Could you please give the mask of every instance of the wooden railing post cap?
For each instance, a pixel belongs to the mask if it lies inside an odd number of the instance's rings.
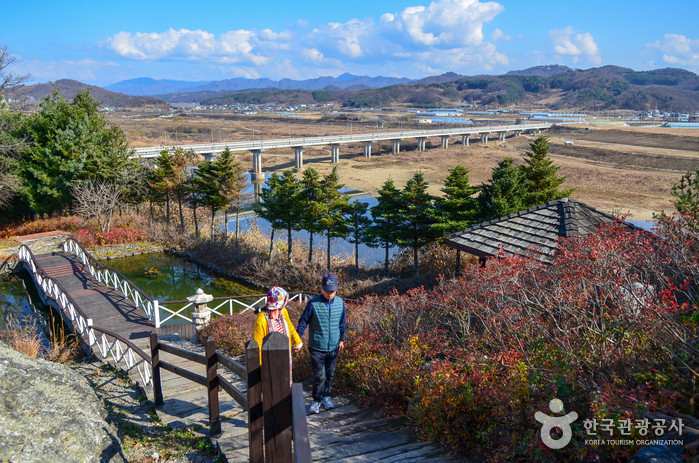
[[[283,350],[289,348],[289,338],[281,333],[276,332],[272,332],[263,339],[263,343],[262,350]]]

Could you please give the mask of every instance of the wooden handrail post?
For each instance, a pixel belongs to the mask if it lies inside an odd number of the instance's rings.
[[[150,341],[152,365],[152,374],[153,390],[155,406],[163,406],[163,397],[160,370],[158,336],[156,331],[152,331],[150,335]]]
[[[303,390],[301,383],[293,383],[291,388],[293,416],[292,415],[293,425],[294,457],[294,463],[311,463],[312,461],[307,422],[305,410]]]
[[[249,459],[250,463],[264,463],[264,447],[262,430],[263,418],[261,387],[262,380],[260,362],[260,347],[254,339],[246,344],[246,363],[248,392],[247,390],[248,408],[249,450]]]
[[[221,434],[221,424],[219,406],[219,386],[217,374],[217,368],[218,362],[215,343],[212,337],[208,336],[205,346],[206,366],[207,392],[208,397],[209,415],[210,435],[213,437],[219,437]]]
[[[262,386],[264,425],[265,459],[266,463],[291,463],[291,452],[292,434],[290,376],[290,356],[289,337],[273,331],[263,339],[262,354]]]

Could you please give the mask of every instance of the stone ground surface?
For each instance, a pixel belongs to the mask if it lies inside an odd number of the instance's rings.
[[[208,446],[206,438],[196,435],[191,442],[183,440],[183,433],[164,426],[156,417],[151,403],[147,399],[141,388],[124,374],[106,366],[97,359],[74,365],[73,369],[87,378],[97,394],[104,402],[110,419],[118,425],[120,438],[127,462],[192,463],[219,462],[218,453]],[[204,450],[197,450],[200,445]],[[128,434],[139,436],[134,437]]]

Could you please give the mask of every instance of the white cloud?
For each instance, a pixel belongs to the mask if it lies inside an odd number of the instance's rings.
[[[501,29],[497,28],[492,32],[491,38],[493,42],[502,41],[509,41],[513,40],[513,37],[505,34]]]
[[[316,62],[322,62],[324,59],[324,55],[318,49],[314,48],[304,48],[302,52],[303,56],[304,56],[311,61]]]
[[[416,46],[433,46],[439,48],[448,49],[480,45],[483,41],[483,25],[491,21],[504,10],[503,6],[495,2],[481,2],[477,0],[437,0],[430,3],[427,7],[421,6],[409,7],[396,14],[384,14],[381,19],[381,25],[385,27],[387,33],[401,34]]]
[[[483,26],[494,19],[504,8],[499,3],[474,0],[436,0],[425,6],[410,6],[398,12],[388,12],[382,15],[376,23],[373,19],[353,19],[344,23],[332,23],[316,28],[305,39],[309,49],[314,49],[322,53],[325,59],[351,60],[355,63],[384,65],[392,59],[404,67],[408,60],[414,61],[409,66],[441,66],[442,72],[450,70],[465,71],[474,69],[488,70],[497,65],[509,62],[507,57],[496,51],[494,44],[484,41]],[[509,39],[501,33],[501,40]]]
[[[353,19],[345,23],[330,23],[324,26],[314,29],[306,39],[309,43],[316,44],[325,54],[338,52],[345,57],[354,58],[358,58],[366,55],[366,50],[372,42],[371,38],[375,33],[374,23],[370,20],[363,20]]]
[[[223,63],[240,62],[246,62],[256,65],[265,64],[270,59],[263,54],[270,50],[288,48],[288,42],[292,35],[288,32],[274,32],[268,29],[258,32],[246,30],[229,31],[222,34],[217,39],[214,34],[200,30],[193,31],[185,29],[176,30],[170,29],[161,33],[152,32],[148,33],[138,32],[133,34],[126,32],[120,32],[105,41],[107,46],[122,57],[140,60],[176,59],[185,60],[201,60],[205,59]]]
[[[591,34],[587,32],[578,32],[573,27],[569,26],[564,29],[549,30],[549,39],[552,43],[554,52],[558,55],[568,56],[572,57],[574,63],[577,63],[581,56],[594,64],[601,64],[601,57],[597,46]]]
[[[699,40],[693,39],[677,34],[665,34],[662,39],[648,45],[651,48],[661,50],[663,61],[674,66],[685,66],[691,69],[695,70],[699,69]]]
[[[172,29],[162,32],[120,32],[104,41],[104,45],[121,57],[132,60],[134,66],[140,61],[161,61],[173,64],[185,61],[225,65],[225,69],[250,75],[253,68],[260,74],[272,77],[284,77],[281,72],[299,73],[299,69],[293,67],[305,62],[308,72],[321,72],[329,70],[384,74],[388,72],[415,75],[419,69],[434,69],[440,71],[471,72],[486,71],[508,63],[508,58],[496,49],[495,42],[513,40],[497,27],[489,40],[484,37],[483,28],[505,9],[494,1],[470,0],[434,0],[423,6],[410,6],[396,12],[387,12],[378,18],[355,18],[342,22],[329,22],[312,28],[306,20],[297,20],[291,31],[255,30],[238,30],[228,31],[217,35],[203,30]]]

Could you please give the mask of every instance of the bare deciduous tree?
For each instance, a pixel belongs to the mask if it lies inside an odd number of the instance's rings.
[[[124,196],[126,195],[126,190],[123,185],[117,182],[100,179],[93,179],[88,181],[77,184],[72,187],[72,194],[76,202],[76,206],[75,211],[88,219],[96,219],[98,223],[98,227],[100,231],[109,231],[113,214],[123,203]]]
[[[0,46],[0,100],[3,97],[5,92],[16,86],[21,84],[30,78],[30,74],[20,75],[5,71],[15,60],[15,57],[9,53],[6,46]]]
[[[6,114],[0,114],[0,208],[6,207],[21,185],[21,181],[12,165],[18,151],[21,147],[23,142],[9,135],[11,131],[12,126],[16,120],[12,117]],[[5,71],[15,61],[15,57],[8,53],[6,46],[0,46],[0,110],[4,110],[6,106],[4,100],[4,96],[5,92],[22,83],[30,77],[29,75],[19,75]]]
[[[129,199],[142,195],[143,184],[142,179],[144,174],[143,169],[136,166],[129,166],[110,179],[96,178],[74,184],[71,190],[75,204],[75,211],[88,219],[97,219],[99,231],[109,231],[114,213],[129,203]]]

